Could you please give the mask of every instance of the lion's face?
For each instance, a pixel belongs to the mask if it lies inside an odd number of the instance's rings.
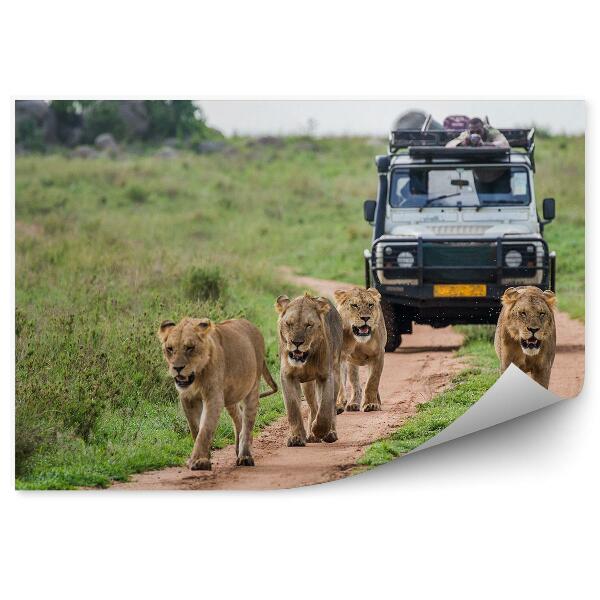
[[[182,391],[191,386],[207,363],[210,357],[210,336],[215,327],[209,319],[197,319],[183,318],[177,326],[173,321],[164,321],[159,328],[158,336],[162,343],[163,354],[169,368],[169,373],[173,378],[178,391]]]
[[[362,343],[368,342],[371,339],[372,331],[378,327],[381,313],[380,308],[380,301],[381,297],[378,291],[374,288],[364,289],[356,287],[347,291],[341,290],[336,291],[334,295],[336,300],[338,310],[345,325],[349,325],[356,340]]]
[[[530,286],[507,289],[502,298],[503,305],[507,307],[508,311],[506,323],[508,331],[512,338],[518,341],[524,354],[534,356],[539,353],[546,339],[552,335],[554,321],[553,308],[555,301],[555,294],[548,290],[543,292],[537,288]]]
[[[317,347],[324,338],[324,327],[323,316],[330,310],[331,306],[327,300],[320,297],[314,298],[306,294],[291,301],[287,296],[278,296],[275,307],[279,315],[279,333],[281,342],[286,351],[289,364],[294,367],[302,367],[309,358],[313,349]]]

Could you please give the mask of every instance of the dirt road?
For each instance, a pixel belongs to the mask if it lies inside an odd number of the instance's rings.
[[[301,448],[289,448],[285,445],[287,436],[287,419],[283,417],[266,428],[254,439],[253,450],[256,466],[252,468],[236,468],[233,445],[212,454],[213,469],[209,472],[191,471],[183,467],[176,467],[134,475],[130,483],[116,484],[111,489],[270,489],[295,487],[339,479],[347,474],[368,445],[388,435],[415,413],[419,403],[427,402],[449,385],[452,376],[462,369],[463,363],[453,355],[461,343],[461,336],[449,329],[437,330],[424,326],[415,326],[413,335],[407,336],[401,348],[393,354],[387,354],[381,385],[382,410],[375,412],[344,413],[338,416],[337,425],[339,441],[333,444],[310,444]],[[334,290],[340,288],[340,283],[301,277],[295,280],[300,285],[331,297]]]
[[[336,480],[348,474],[368,445],[388,435],[415,413],[419,403],[427,402],[449,385],[452,378],[465,365],[453,355],[462,342],[461,336],[450,328],[438,329],[416,325],[413,334],[405,337],[402,346],[393,354],[387,354],[381,382],[382,411],[366,413],[344,413],[338,416],[337,426],[339,441],[333,444],[310,444],[302,448],[288,448],[285,444],[287,436],[287,419],[283,417],[264,429],[254,441],[253,450],[256,468],[235,468],[235,450],[232,445],[214,452],[212,458],[213,468],[211,472],[199,471],[193,472],[184,467],[174,467],[135,475],[130,482],[117,484],[109,489],[155,490],[162,489],[192,490],[209,489],[266,489],[289,488]],[[572,397],[578,393],[583,382],[584,356],[583,325],[560,313],[557,317],[558,339],[558,351],[551,381],[551,390],[562,397]],[[337,282],[303,277],[294,277],[295,283],[329,297],[343,285]]]

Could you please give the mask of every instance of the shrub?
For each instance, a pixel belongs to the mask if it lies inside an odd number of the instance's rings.
[[[222,297],[226,287],[224,279],[218,267],[194,267],[189,271],[185,281],[185,292],[189,299],[200,302],[210,300],[215,301]]]
[[[137,204],[141,204],[145,203],[148,199],[149,195],[147,191],[141,187],[137,185],[131,185],[127,190],[126,195],[128,199]]]
[[[42,129],[31,119],[24,119],[16,123],[15,140],[16,144],[18,144],[25,150],[37,152],[45,152],[45,146]]]
[[[118,111],[118,106],[116,101],[95,101],[84,107],[84,141],[92,144],[98,135],[104,133],[111,133],[115,139],[122,140],[125,133],[125,125]]]

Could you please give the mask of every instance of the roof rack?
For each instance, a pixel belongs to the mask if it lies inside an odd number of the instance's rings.
[[[423,128],[419,130],[404,129],[394,130],[390,132],[389,148],[390,154],[394,154],[403,149],[409,149],[409,154],[413,155],[444,156],[450,158],[451,151],[458,148],[444,148],[447,143],[460,135],[460,131],[442,130],[427,130]],[[511,149],[520,149],[525,150],[535,171],[534,149],[535,128],[498,129],[506,137]],[[479,148],[470,148],[471,151],[476,151],[482,154],[487,150],[492,150],[490,146]],[[430,152],[422,151],[410,152],[418,147],[430,148]],[[511,153],[505,149],[503,153],[495,153],[499,156]],[[461,156],[471,156],[472,152],[468,153],[462,152]]]

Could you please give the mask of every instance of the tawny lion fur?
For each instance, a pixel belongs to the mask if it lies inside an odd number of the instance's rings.
[[[555,295],[552,291],[542,291],[533,285],[514,288],[508,288],[502,298],[502,307],[495,334],[495,349],[500,361],[500,367],[502,374],[512,362],[524,372],[529,373],[534,380],[544,387],[548,388],[552,366],[554,361],[556,348],[556,331],[554,315]]]
[[[340,360],[343,334],[341,318],[333,304],[325,298],[316,298],[306,295],[291,300],[286,296],[279,296],[275,304],[276,310],[279,314],[278,326],[282,389],[290,430],[287,446],[303,446],[308,442],[333,442],[337,441],[335,403],[340,383]],[[309,406],[308,428],[305,429],[300,409],[301,391]]]
[[[362,410],[366,412],[381,409],[379,385],[383,369],[387,334],[380,303],[381,296],[375,288],[364,289],[356,287],[349,290],[337,290],[334,294],[343,325],[343,340],[341,374],[341,385],[336,404],[337,412]],[[362,365],[369,368],[369,376],[363,393],[359,378],[359,369]],[[346,389],[346,378],[349,378],[350,390]],[[348,390],[351,398],[345,397]],[[366,334],[360,331],[369,329]]]
[[[207,319],[184,318],[177,326],[173,321],[164,321],[159,328],[158,334],[170,374],[174,379],[182,407],[188,422],[194,445],[188,465],[191,470],[207,470],[211,469],[210,448],[221,411],[225,407],[231,416],[235,430],[237,465],[253,466],[254,462],[251,451],[252,434],[259,403],[259,383],[262,375],[273,391],[260,394],[264,396],[277,392],[277,386],[270,374],[265,361],[265,343],[260,331],[251,323],[242,319],[229,320],[216,324]]]

